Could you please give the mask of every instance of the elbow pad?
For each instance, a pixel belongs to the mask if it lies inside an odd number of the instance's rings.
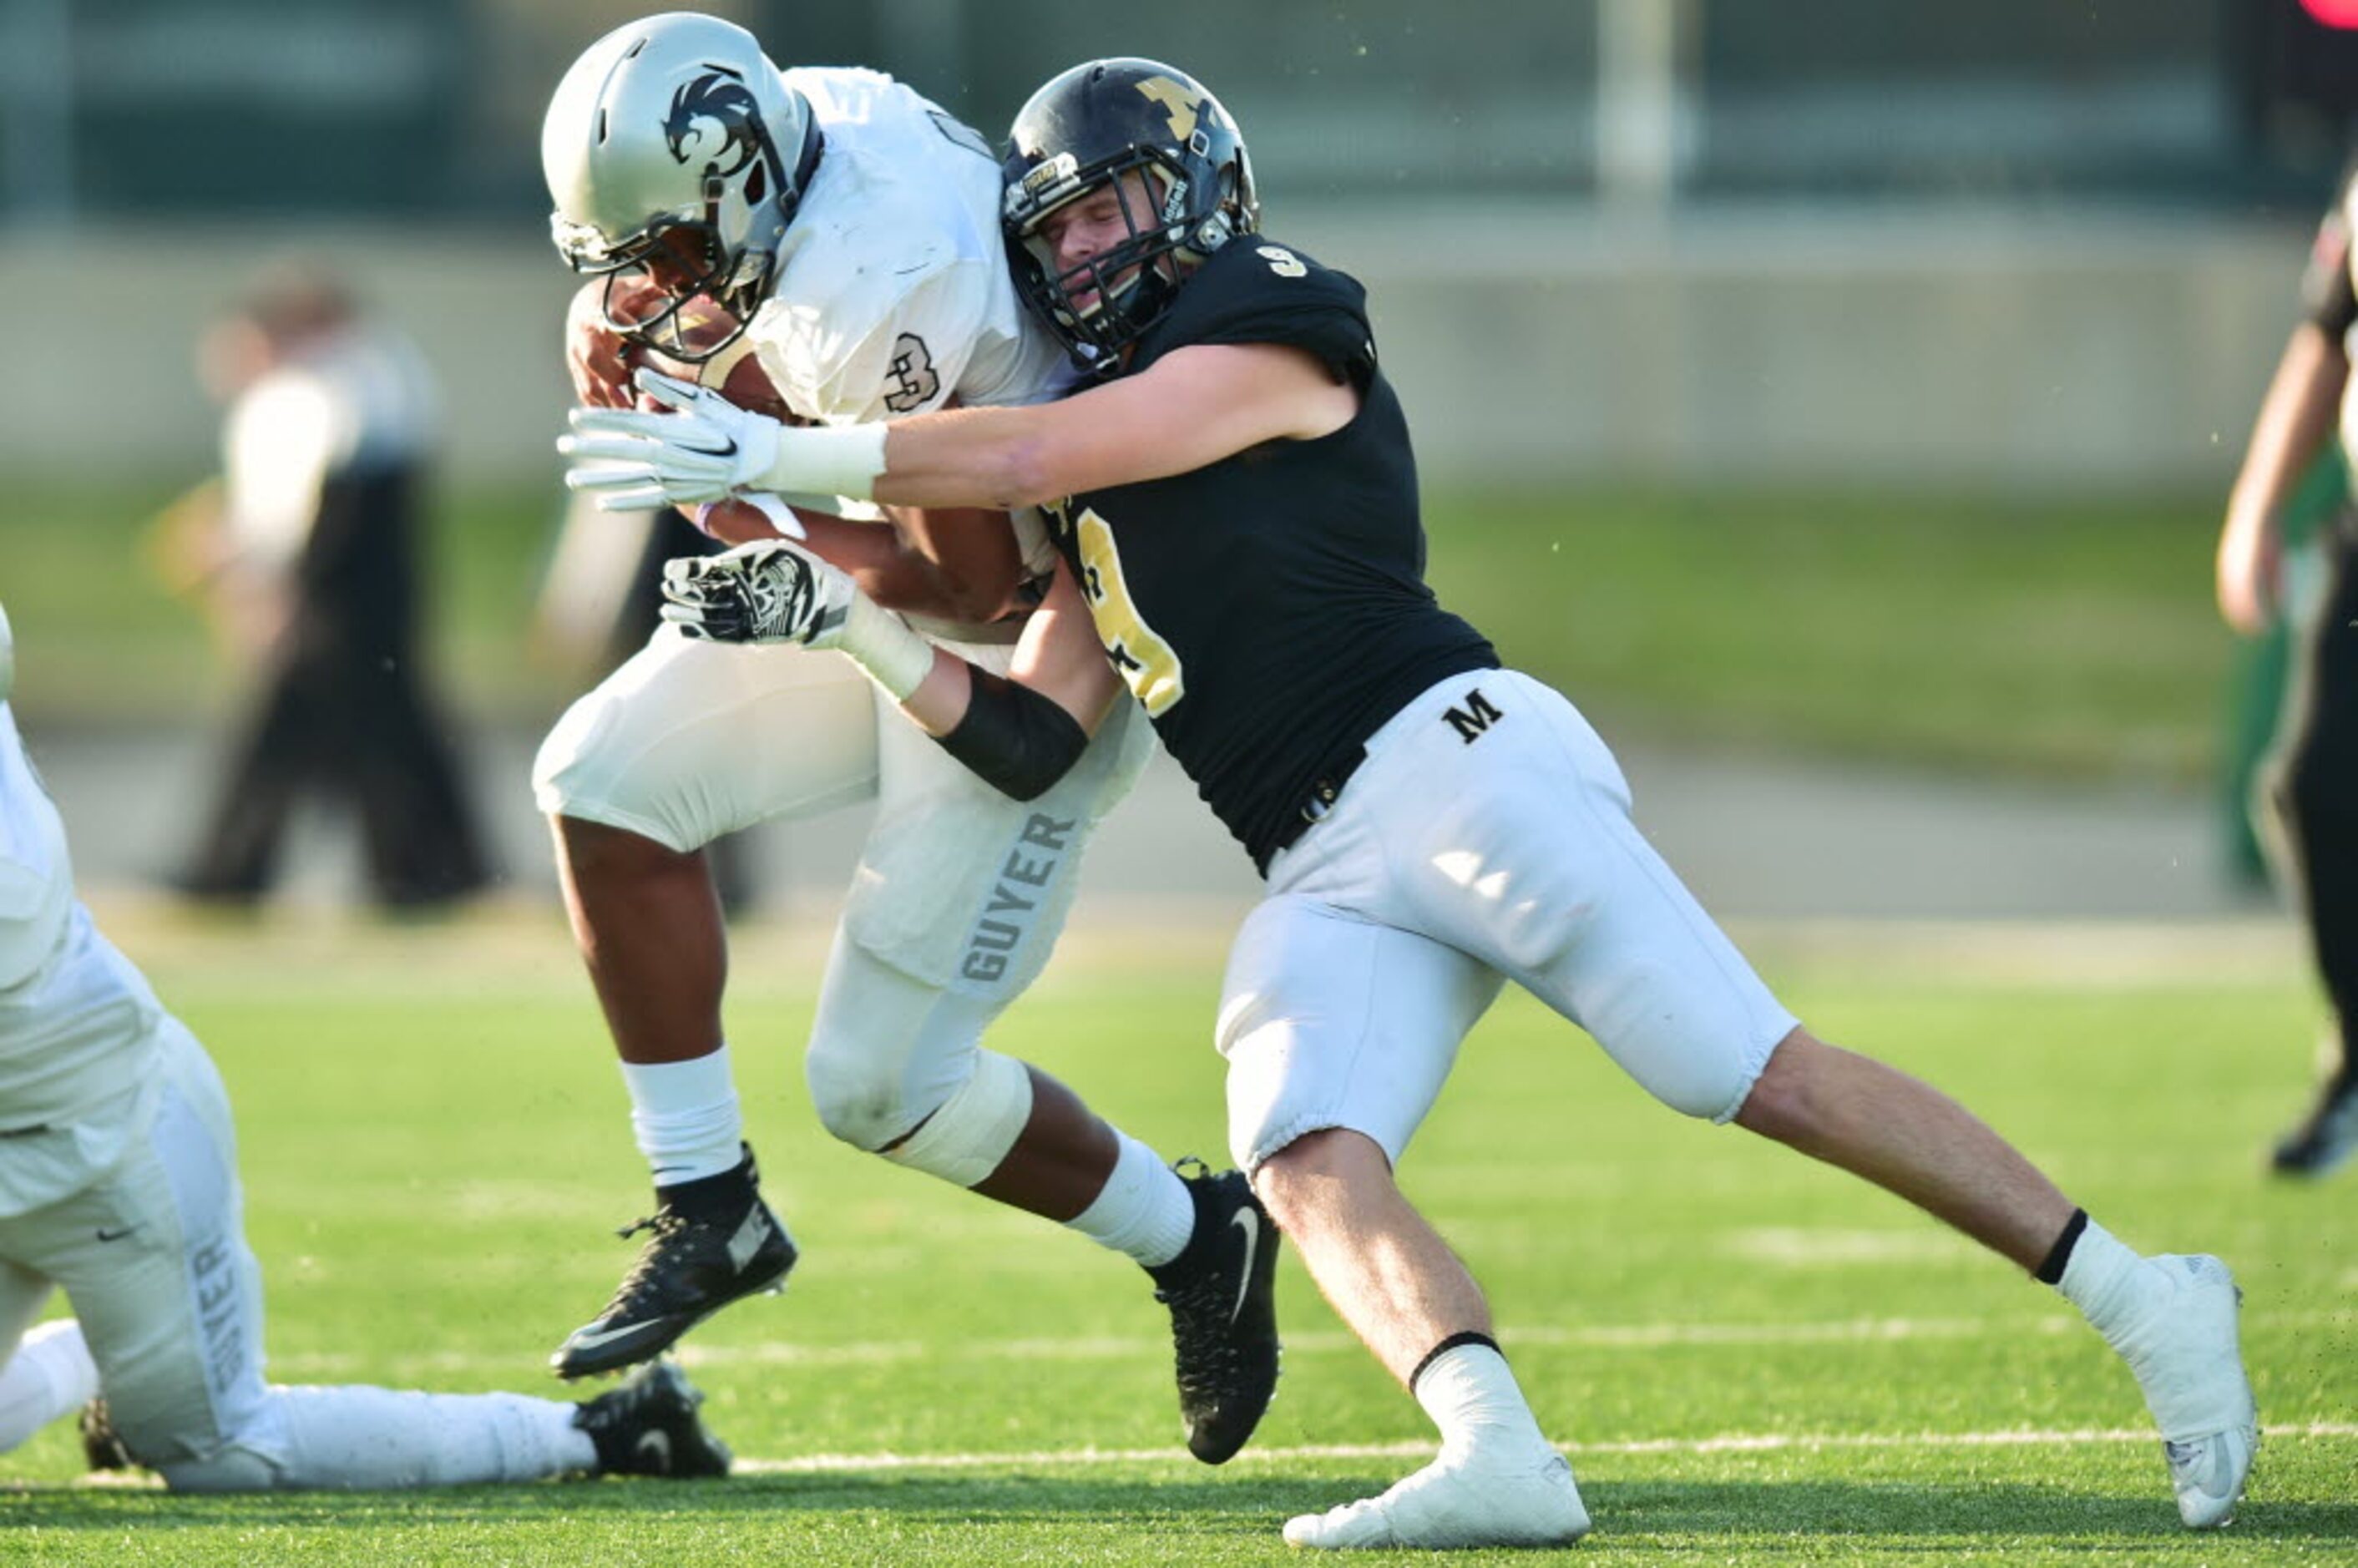
[[[1061,780],[1086,750],[1089,737],[1079,722],[1055,701],[1028,687],[969,665],[970,698],[966,713],[955,728],[936,739],[946,751],[989,784],[1014,799],[1029,802]]]

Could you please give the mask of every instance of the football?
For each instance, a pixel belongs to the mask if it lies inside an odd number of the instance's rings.
[[[631,357],[635,362],[718,391],[739,407],[787,423],[804,423],[788,407],[759,362],[749,336],[741,335],[717,356],[699,364],[676,360],[652,348],[639,348]],[[682,339],[698,350],[725,336],[735,326],[735,319],[717,303],[699,297],[683,308],[678,319]]]

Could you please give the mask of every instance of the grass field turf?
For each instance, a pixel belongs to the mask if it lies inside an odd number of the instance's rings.
[[[2214,965],[2200,934],[2141,941],[2032,928],[1925,945],[1762,939],[1763,968],[1813,1025],[1933,1078],[1984,1111],[2128,1239],[2225,1253],[2246,1286],[2245,1344],[2270,1435],[2244,1517],[2223,1536],[2180,1531],[2144,1411],[2125,1373],[2061,1302],[1877,1193],[1752,1140],[1658,1110],[1553,1017],[1512,993],[1477,1031],[1404,1176],[1490,1289],[1509,1346],[1544,1426],[1570,1452],[1598,1528],[1580,1554],[1627,1562],[2350,1563],[2358,1548],[2358,1185],[2265,1185],[2255,1153],[2299,1094],[2313,1007],[2290,941]],[[1288,1358],[1279,1400],[1245,1457],[1206,1472],[1179,1449],[1163,1317],[1137,1271],[1080,1240],[829,1143],[805,1112],[795,1059],[820,934],[762,928],[740,940],[731,1029],[770,1189],[806,1252],[786,1297],[736,1307],[694,1335],[687,1359],[741,1467],[727,1484],[542,1486],[402,1496],[179,1499],[156,1490],[78,1486],[71,1433],[55,1428],[1,1463],[0,1555],[54,1562],[1298,1563],[1274,1533],[1283,1517],[1363,1494],[1422,1462],[1430,1429],[1336,1323],[1290,1258],[1280,1277]],[[540,1368],[548,1346],[601,1302],[630,1254],[609,1232],[644,1203],[619,1084],[553,914],[385,931],[288,919],[257,928],[178,925],[132,909],[109,922],[221,1061],[239,1110],[251,1236],[267,1273],[276,1379],[559,1392]],[[1220,1150],[1217,1063],[1205,1042],[1217,984],[1217,931],[1084,928],[1001,1033],[1169,1154]]]

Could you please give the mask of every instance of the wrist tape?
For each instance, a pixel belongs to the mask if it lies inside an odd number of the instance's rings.
[[[855,662],[897,702],[904,702],[930,673],[934,665],[934,647],[896,616],[878,606],[864,594],[855,593],[837,646]]]
[[[754,488],[773,492],[830,494],[858,501],[872,500],[874,481],[885,470],[884,445],[887,427],[879,423],[838,426],[788,427],[778,431],[777,454]]]

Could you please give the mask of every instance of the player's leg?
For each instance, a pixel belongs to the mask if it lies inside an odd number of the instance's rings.
[[[1498,991],[1497,973],[1442,944],[1376,923],[1325,898],[1353,899],[1352,867],[1366,864],[1349,824],[1320,843],[1316,865],[1298,860],[1271,868],[1276,894],[1257,908],[1234,942],[1220,1020],[1219,1045],[1228,1058],[1231,1148],[1338,1314],[1427,1411],[1443,1436],[1438,1458],[1379,1495],[1288,1522],[1286,1540],[1312,1547],[1447,1547],[1545,1543],[1575,1540],[1588,1525],[1567,1465],[1545,1440],[1494,1339],[1487,1304],[1467,1269],[1396,1186],[1392,1166],[1440,1090],[1464,1034]]]
[[[69,1292],[97,1365],[114,1434],[131,1459],[157,1469],[175,1489],[371,1488],[522,1480],[609,1471],[682,1475],[722,1473],[727,1452],[701,1433],[693,1394],[670,1368],[582,1405],[508,1394],[437,1395],[363,1387],[284,1389],[264,1383],[259,1270],[244,1240],[228,1102],[211,1062],[182,1027],[167,1022],[154,1116],[108,1177],[45,1211],[10,1243],[29,1245]],[[659,1430],[665,1442],[643,1445],[640,1437]]]
[[[45,1275],[13,1262],[0,1261],[0,1454],[14,1450],[49,1423],[77,1411],[98,1394],[96,1368],[77,1322],[70,1318],[33,1325],[55,1288]]]
[[[2169,1467],[2185,1523],[2202,1529],[2229,1521],[2258,1445],[2255,1408],[2239,1350],[2237,1314],[2241,1294],[2226,1267],[2213,1257],[2139,1256],[2090,1219],[2039,1171],[1985,1123],[1930,1086],[1870,1059],[1827,1045],[1798,1028],[1777,1050],[1735,1119],[1737,1124],[1875,1183],[1993,1249],[2064,1294],[2127,1362],[2162,1433]]]
[[[2306,915],[2315,959],[2334,1014],[2313,1102],[2305,1116],[2284,1134],[2271,1152],[2271,1166],[2283,1175],[2319,1176],[2336,1169],[2358,1151],[2358,518],[2339,518],[2332,543],[2333,576],[2324,605],[2309,620],[2288,720],[2290,747],[2268,783],[2282,832],[2274,838]]]
[[[1074,770],[1038,800],[1016,803],[984,784],[914,729],[888,715],[881,730],[879,808],[828,967],[806,1067],[821,1122],[845,1142],[1068,1227],[1145,1266],[1172,1317],[1183,1413],[1191,1452],[1209,1464],[1225,1461],[1247,1440],[1273,1390],[1278,1355],[1273,1312],[1273,1252],[1249,1243],[1238,1218],[1259,1234],[1260,1220],[1249,1186],[1237,1173],[1179,1174],[1146,1144],[1100,1118],[1071,1089],[1038,1068],[983,1047],[984,1032],[1040,972],[1071,908],[1081,856],[1095,826],[1133,785],[1152,752],[1151,728],[1126,700],[1109,716]],[[1011,648],[964,643],[954,650],[989,667],[1004,667]]]
[[[174,1490],[382,1490],[614,1475],[680,1479],[726,1476],[733,1456],[701,1422],[702,1396],[671,1360],[640,1366],[612,1390],[579,1403],[506,1393],[439,1394],[363,1386],[274,1387],[265,1391],[260,1422],[211,1457],[167,1466],[161,1471]]]
[[[1247,1442],[1273,1391],[1279,1360],[1273,1303],[1274,1232],[1264,1235],[1259,1208],[1241,1173],[1175,1170],[1144,1142],[1098,1116],[1075,1091],[1038,1067],[981,1046],[983,1033],[1004,1007],[1005,999],[922,980],[889,965],[838,932],[806,1065],[821,1121],[840,1140],[948,1184],[1057,1222],[1141,1264],[1171,1314],[1183,1419],[1191,1453],[1206,1463],[1223,1463]]]
[[[1391,840],[1401,881],[1433,933],[1486,957],[1590,1033],[1650,1093],[1684,1113],[1737,1123],[1884,1186],[2059,1287],[2129,1362],[2163,1431],[2182,1515],[2190,1525],[2223,1522],[2240,1492],[2255,1440],[2251,1398],[2237,1350],[2233,1279],[2214,1259],[2139,1258],[2089,1222],[2050,1182],[1985,1123],[1926,1084],[1867,1058],[1823,1045],[1797,1026],[1629,820],[1628,788],[1607,750],[1568,702],[1539,683],[1505,672],[1486,679],[1498,717],[1462,746],[1429,731],[1406,758],[1436,803],[1422,839],[1412,812],[1395,816]]]
[[[814,813],[863,798],[875,789],[874,688],[849,662],[825,654],[697,643],[662,633],[569,710],[545,742],[535,768],[535,797],[554,821],[559,870],[575,935],[608,1022],[632,1103],[633,1133],[655,1179],[656,1206],[638,1260],[603,1312],[568,1338],[553,1361],[563,1377],[609,1370],[656,1355],[699,1320],[743,1295],[775,1287],[794,1260],[793,1246],[760,1195],[720,1021],[728,957],[723,919],[700,846],[773,815]]]
[[[806,1071],[822,1119],[838,1138],[1063,1223],[1075,1219],[1100,1196],[1123,1152],[1121,1138],[1067,1089],[1034,1068],[1020,1074],[978,1052],[981,1034],[1042,971],[1070,909],[1087,845],[1097,825],[1130,790],[1152,752],[1151,728],[1127,701],[1113,709],[1073,770],[1036,800],[1015,802],[981,782],[929,739],[889,712],[879,713],[877,813],[856,872],[811,1040]],[[962,1092],[1005,1101],[977,1143],[959,1139]],[[1012,650],[1005,644],[957,643],[951,649],[986,667],[1004,667]]]

